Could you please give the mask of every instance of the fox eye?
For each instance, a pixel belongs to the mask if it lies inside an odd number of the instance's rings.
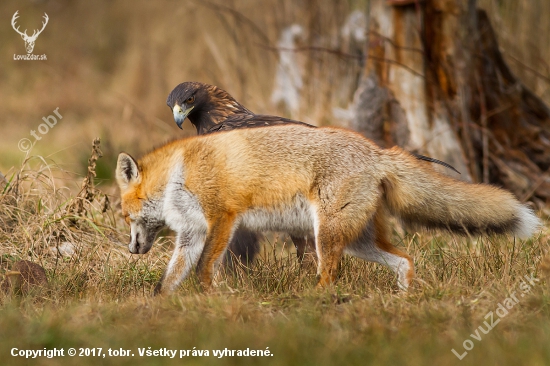
[[[188,104],[190,104],[194,102],[195,101],[195,97],[193,96],[192,96],[190,97],[186,100],[187,105]]]

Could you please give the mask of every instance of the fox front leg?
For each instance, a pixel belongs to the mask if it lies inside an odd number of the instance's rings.
[[[205,289],[209,289],[212,285],[214,274],[216,274],[220,263],[231,239],[234,229],[235,215],[227,214],[216,220],[210,225],[210,229],[207,235],[204,249],[197,267],[197,271],[202,285]]]
[[[154,290],[154,295],[167,294],[172,293],[189,274],[198,261],[204,248],[205,239],[203,235],[194,234],[188,235],[179,233],[176,239],[176,246],[173,254],[167,268],[164,273],[160,281],[156,286]]]

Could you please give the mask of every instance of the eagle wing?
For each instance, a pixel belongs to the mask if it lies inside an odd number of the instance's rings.
[[[273,126],[279,125],[292,124],[300,125],[310,127],[316,127],[302,122],[276,116],[266,115],[244,114],[236,114],[229,117],[222,122],[212,127],[205,132],[206,134],[223,131],[226,131],[243,128],[249,128]]]

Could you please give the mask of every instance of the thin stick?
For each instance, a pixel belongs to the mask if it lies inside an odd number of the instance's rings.
[[[476,71],[475,77],[478,90],[480,97],[480,105],[481,113],[480,120],[482,136],[482,179],[483,183],[489,183],[489,156],[488,145],[487,122],[487,111],[484,92],[478,73]]]

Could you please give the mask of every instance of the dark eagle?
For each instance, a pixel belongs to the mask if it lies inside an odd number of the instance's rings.
[[[298,121],[276,116],[255,114],[238,102],[227,92],[215,86],[198,82],[184,82],[175,87],[167,97],[167,105],[171,108],[176,123],[181,130],[184,119],[188,118],[195,127],[199,135],[242,128],[248,128],[261,127],[285,124],[299,124],[314,128],[314,126]],[[460,174],[454,167],[442,161],[414,153],[410,153],[418,159],[442,165]]]
[[[238,102],[227,92],[215,86],[196,82],[185,82],[174,88],[168,97],[167,104],[171,109],[177,125],[181,129],[185,118],[189,118],[191,122],[196,128],[199,135],[220,131],[225,131],[240,128],[250,128],[286,124],[290,123],[313,127],[313,126],[305,123],[276,116],[255,114]]]

